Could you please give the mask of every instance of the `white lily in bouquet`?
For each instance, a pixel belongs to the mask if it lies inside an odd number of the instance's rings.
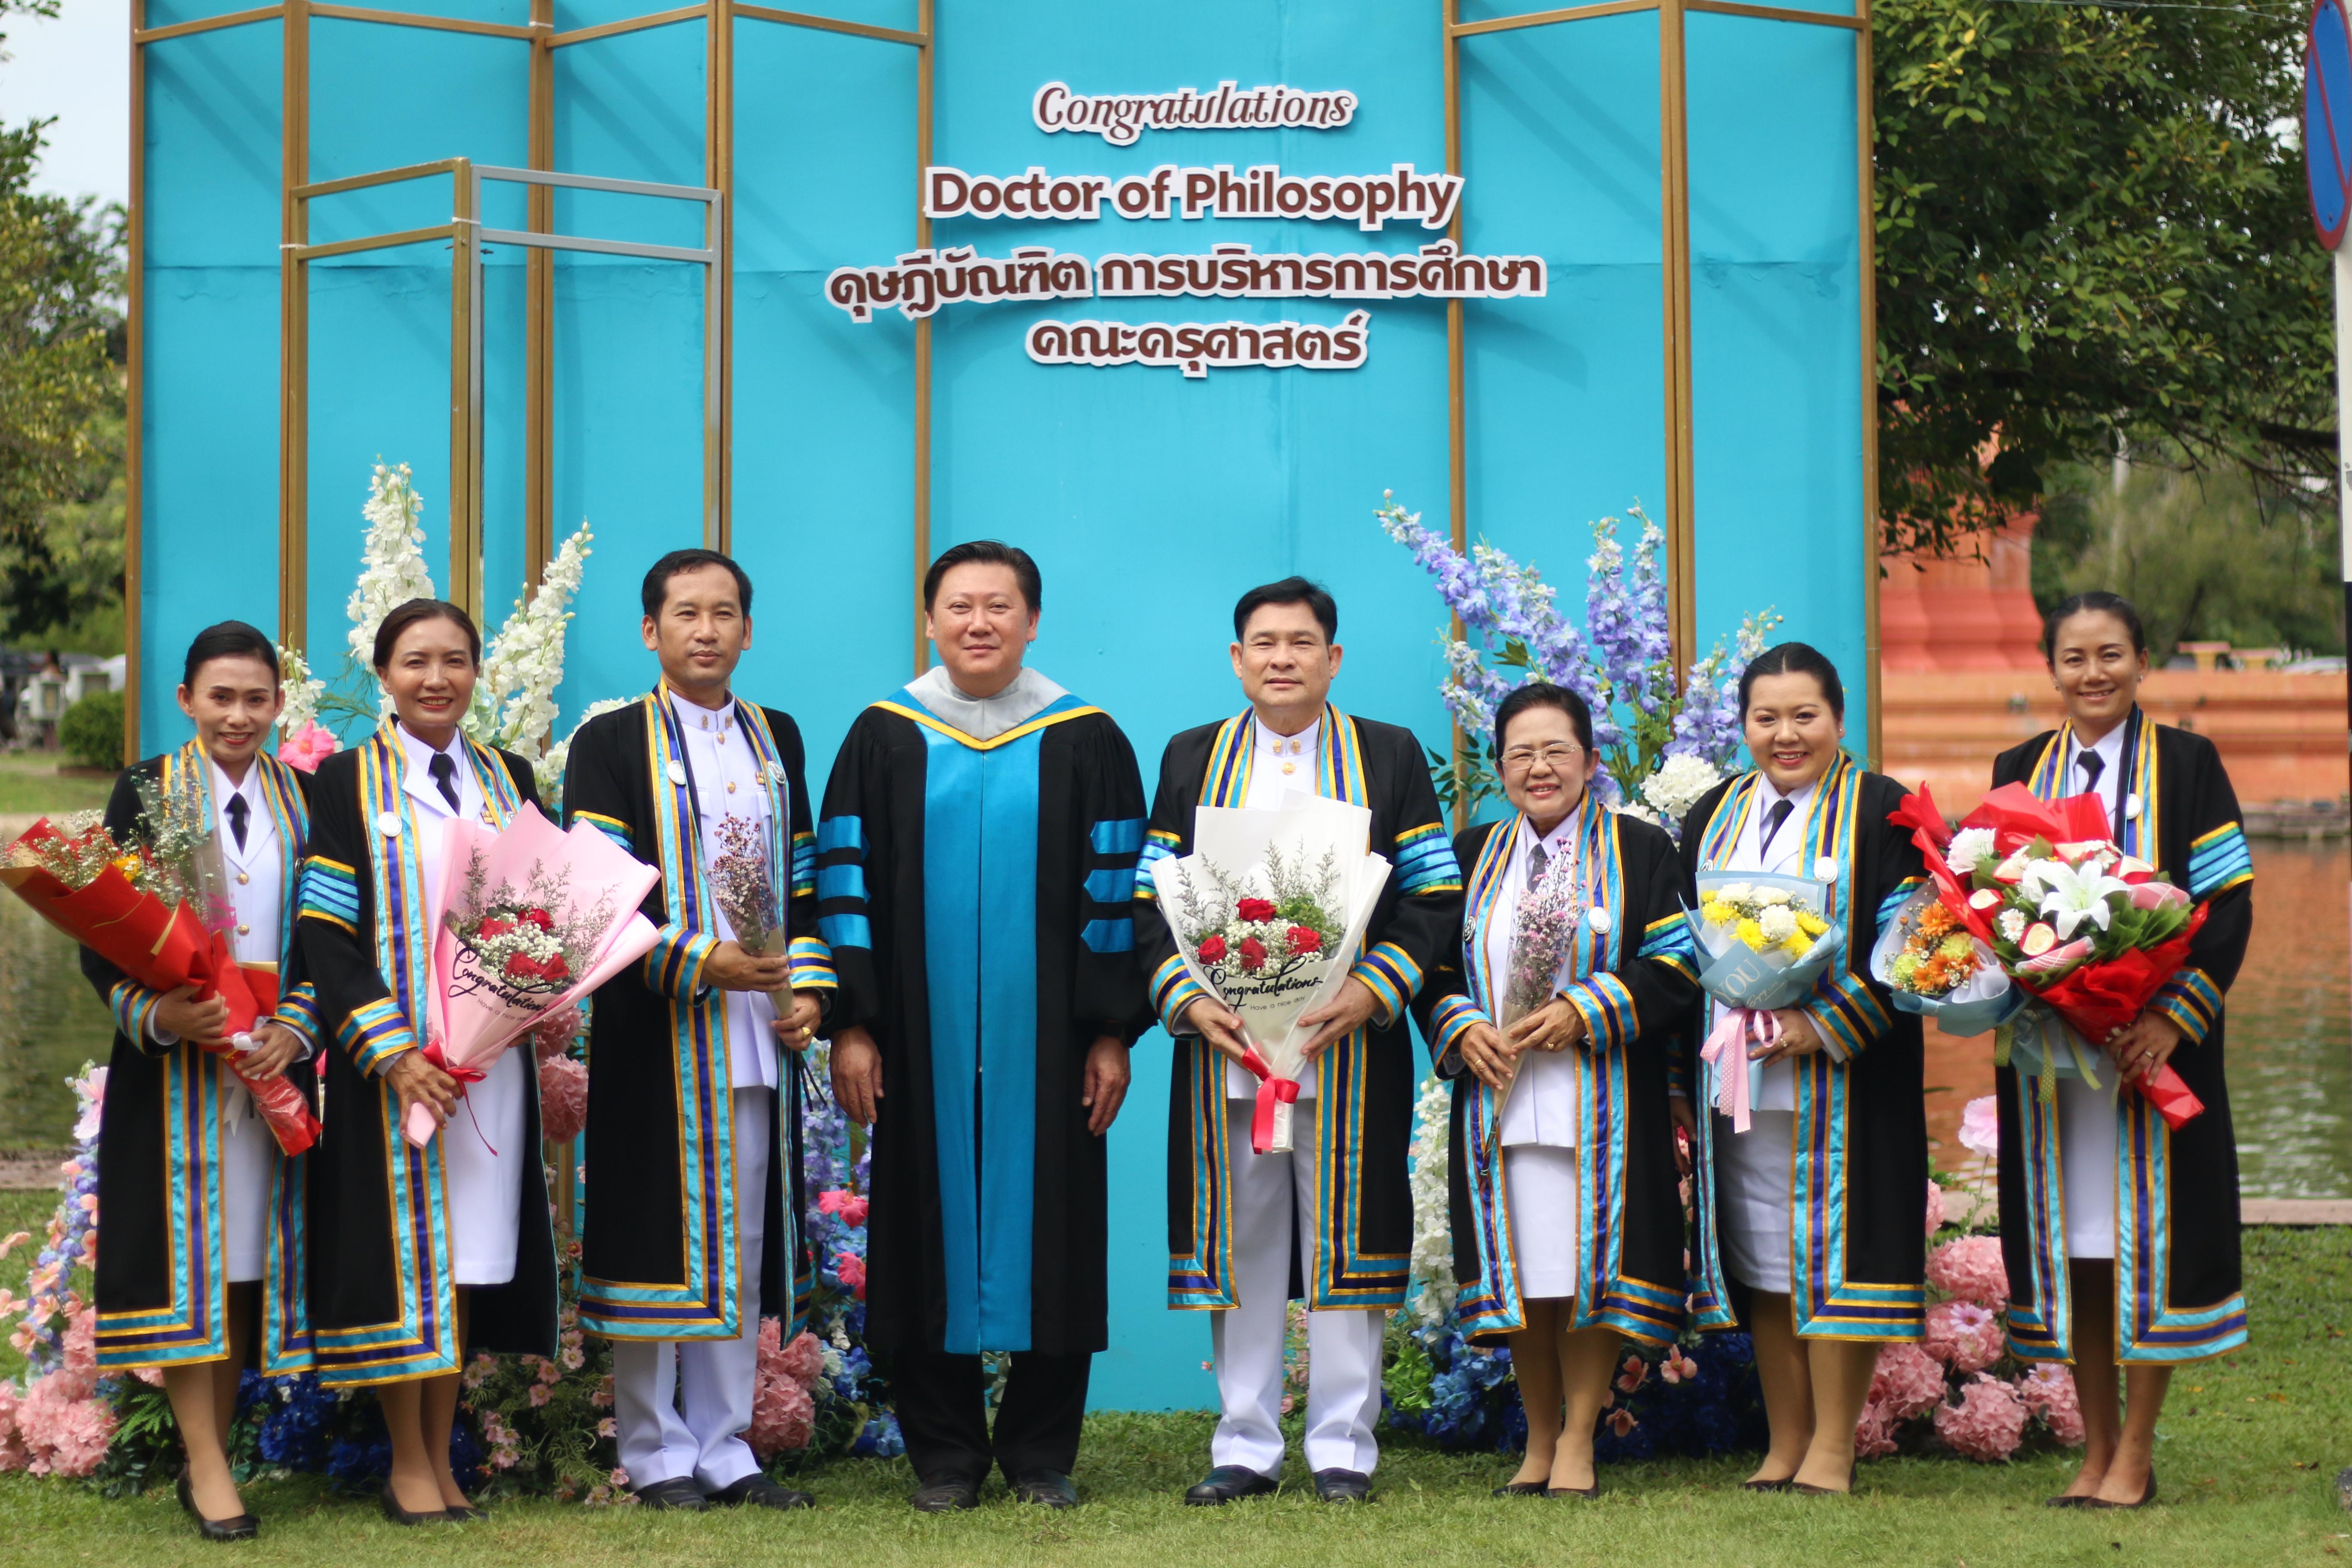
[[[634,858],[584,821],[565,833],[527,802],[501,831],[461,818],[446,825],[446,874],[435,914],[427,1058],[464,1085],[481,1079],[499,1057],[543,1018],[567,1008],[653,947],[658,934],[638,908],[659,878],[657,869]],[[437,1130],[430,1107],[412,1106],[403,1130],[411,1143],[424,1148]]]
[[[1292,1112],[1313,1031],[1300,1018],[1334,999],[1349,974],[1391,866],[1368,849],[1371,813],[1365,808],[1290,790],[1275,811],[1197,807],[1191,856],[1160,859],[1150,872],[1191,978],[1241,1019],[1245,1067],[1260,1080],[1252,1125],[1253,1149],[1261,1153],[1292,1149]]]

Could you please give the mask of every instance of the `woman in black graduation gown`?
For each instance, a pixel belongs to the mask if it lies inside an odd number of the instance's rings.
[[[323,761],[312,780],[313,835],[302,885],[300,931],[324,1027],[338,1047],[325,1054],[326,1131],[310,1159],[310,1300],[319,1377],[331,1386],[375,1385],[392,1441],[394,1464],[381,1500],[387,1515],[402,1524],[478,1516],[450,1475],[448,1447],[465,1349],[554,1355],[557,1342],[557,1279],[541,1146],[536,1073],[527,1047],[505,1051],[482,1079],[463,1089],[421,1049],[431,977],[426,910],[446,866],[441,849],[448,821],[463,816],[501,828],[535,794],[532,770],[522,758],[476,744],[459,730],[479,670],[480,637],[462,609],[437,600],[411,600],[385,616],[375,639],[375,673],[392,695],[396,716],[358,746]],[[423,1150],[405,1141],[401,1122],[415,1105],[429,1107],[440,1129]]]
[[[270,1374],[301,1371],[309,1361],[300,1279],[289,1269],[301,1233],[299,1162],[288,1162],[223,1054],[226,1003],[194,1001],[192,986],[159,994],[85,948],[81,966],[118,1022],[100,1121],[100,1204],[104,1218],[96,1270],[98,1363],[105,1372],[158,1366],[187,1453],[178,1495],[207,1540],[249,1539],[258,1525],[243,1509],[226,1453],[238,1384],[261,1322],[259,1366]],[[144,760],[117,779],[105,825],[120,844],[149,836],[137,780],[150,781],[172,795],[192,786],[216,837],[236,921],[227,935],[236,960],[278,970],[284,995],[240,1064],[256,1079],[286,1071],[309,1093],[317,1017],[310,985],[294,983],[293,908],[308,821],[299,775],[264,749],[284,703],[276,650],[265,633],[233,620],[205,629],[190,644],[177,700],[198,734],[173,752]]]
[[[1666,1081],[1698,990],[1675,844],[1660,827],[1612,811],[1588,793],[1596,766],[1588,706],[1577,693],[1539,680],[1519,687],[1497,709],[1495,737],[1510,817],[1472,827],[1454,839],[1457,863],[1470,869],[1461,938],[1414,1001],[1416,1018],[1453,1089],[1449,1201],[1462,1325],[1475,1338],[1507,1336],[1528,1422],[1526,1459],[1497,1496],[1596,1494],[1591,1438],[1624,1335],[1655,1345],[1672,1341],[1684,1319],[1683,1222]],[[1554,878],[1573,889],[1562,912],[1577,922],[1545,1004],[1502,1029],[1517,910]]]
[[[2136,703],[2149,660],[2135,608],[2112,593],[2070,597],[2045,620],[2044,652],[2067,715],[2064,724],[1999,756],[1991,771],[1994,786],[2022,781],[2043,800],[2097,793],[2121,847],[2209,907],[2184,967],[2104,1049],[2116,1074],[2097,1088],[2074,1078],[2046,1087],[2007,1068],[1998,1069],[1999,1184],[2011,1349],[2026,1359],[2072,1361],[2087,1436],[2083,1467],[2056,1506],[2137,1506],[2155,1496],[2151,1444],[2173,1366],[2240,1348],[2248,1334],[2241,1270],[2236,1153],[2224,1072],[2222,1001],[2243,959],[2251,927],[2252,868],[2233,790],[2213,744],[2201,735],[2154,722]],[[2206,1107],[2176,1131],[2129,1085],[2168,1063]]]
[[[1698,1117],[1692,1312],[1702,1330],[1750,1326],[1771,1444],[1748,1488],[1838,1493],[1852,1489],[1855,1427],[1882,1345],[1922,1337],[1925,1313],[1924,1215],[1928,1175],[1920,1020],[1896,1011],[1868,969],[1881,923],[1924,879],[1919,850],[1887,818],[1907,793],[1895,780],[1867,772],[1843,752],[1843,689],[1833,666],[1809,645],[1787,642],[1763,653],[1743,673],[1740,694],[1748,748],[1759,766],[1707,793],[1687,816],[1681,840],[1687,902],[1698,907],[1697,875],[1717,870],[1794,875],[1823,883],[1822,914],[1843,947],[1801,1005],[1777,1011],[1780,1038],[1751,1049],[1752,1124],[1744,1134],[1722,1113]],[[1698,1060],[1697,1045],[1722,1010],[1712,1005],[1686,1037],[1684,1091],[1714,1102],[1720,1071]]]

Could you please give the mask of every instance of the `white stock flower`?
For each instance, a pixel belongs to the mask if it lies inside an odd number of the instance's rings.
[[[1955,833],[1945,852],[1948,866],[1956,872],[1964,875],[1971,873],[1984,861],[1995,855],[1995,836],[1992,830],[1985,828],[1963,828]]]
[[[1706,794],[1722,781],[1722,774],[1703,757],[1686,753],[1666,758],[1654,773],[1642,782],[1641,792],[1644,800],[1663,816],[1678,819],[1685,816]]]
[[[1453,1271],[1448,1187],[1451,1089],[1446,1081],[1433,1075],[1423,1083],[1415,1109],[1413,1133],[1409,1148],[1414,1236],[1410,1260],[1409,1290],[1412,1308],[1424,1325],[1444,1322],[1452,1310],[1457,1289]]]
[[[568,605],[581,584],[593,534],[585,523],[565,541],[527,601],[518,598],[510,615],[488,645],[466,728],[478,741],[530,757],[537,753],[558,716],[554,693],[562,678]]]
[[[316,721],[320,694],[325,690],[325,682],[313,678],[302,655],[281,645],[276,645],[285,700],[278,721],[280,737],[290,737],[301,731],[309,724]]]
[[[373,671],[374,633],[389,611],[412,599],[437,596],[421,550],[425,536],[417,523],[422,503],[412,485],[409,465],[388,466],[378,460],[371,476],[369,499],[362,510],[367,530],[363,543],[362,570],[346,606],[352,626],[347,640],[356,668]],[[392,708],[389,692],[381,693],[380,712],[389,715]]]

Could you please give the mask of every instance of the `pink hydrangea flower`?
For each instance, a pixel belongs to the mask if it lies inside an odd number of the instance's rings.
[[[2038,1364],[2017,1381],[2018,1393],[2027,1407],[2041,1417],[2052,1434],[2063,1447],[2082,1446],[2085,1436],[2078,1394],[2069,1368],[2062,1363],[2045,1363]]]
[[[1999,1137],[1997,1105],[1995,1097],[1988,1095],[1972,1100],[1966,1104],[1958,1137],[1963,1146],[1989,1160],[1997,1158]]]
[[[1894,1422],[1926,1415],[1944,1398],[1947,1380],[1943,1366],[1918,1345],[1906,1342],[1886,1345],[1878,1357],[1869,1394],[1869,1404],[1885,1411]]]
[[[29,1458],[24,1447],[17,1428],[18,1397],[9,1379],[0,1378],[0,1472],[21,1470],[26,1467]]]
[[[578,1008],[568,1006],[542,1016],[529,1031],[536,1057],[541,1060],[567,1053],[572,1041],[580,1032],[582,1022]]]
[[[341,748],[336,737],[313,721],[282,742],[278,754],[280,761],[289,766],[306,773],[314,772],[320,763]]]
[[[2015,1451],[2022,1438],[2028,1418],[2027,1405],[2010,1384],[1980,1373],[1964,1388],[1959,1404],[1938,1405],[1933,1425],[1939,1438],[1954,1451],[1981,1463],[2006,1459]]]
[[[2006,1271],[1998,1238],[1990,1236],[1962,1237],[1943,1244],[1930,1251],[1926,1268],[1927,1281],[1945,1295],[1990,1309],[2004,1308],[2010,1296]]]
[[[782,1348],[779,1362],[782,1373],[805,1388],[812,1387],[822,1374],[824,1363],[824,1346],[814,1335],[804,1331],[796,1336]]]
[[[755,1454],[764,1459],[778,1452],[805,1447],[813,1436],[814,1410],[808,1390],[787,1375],[775,1362],[761,1366],[755,1381],[751,1423],[745,1438]]]
[[[38,1378],[27,1388],[16,1408],[16,1429],[27,1458],[26,1468],[34,1474],[80,1478],[91,1474],[102,1458],[117,1423],[108,1402],[91,1395],[95,1378],[73,1370],[61,1370]]]
[[[1855,1452],[1858,1458],[1872,1458],[1886,1456],[1895,1451],[1895,1431],[1900,1419],[1890,1410],[1874,1399],[1866,1404],[1856,1423],[1855,1435]]]
[[[1925,1234],[1932,1237],[1944,1225],[1947,1214],[1945,1199],[1939,1184],[1930,1179],[1927,1186],[1927,1201],[1925,1215]]]
[[[543,1134],[549,1140],[567,1143],[584,1129],[589,1077],[584,1064],[563,1055],[541,1058],[539,1064]]]
[[[1927,1353],[1949,1364],[1958,1374],[1979,1373],[1999,1359],[2004,1347],[2000,1321],[1993,1312],[1969,1300],[1954,1300],[1936,1304],[1927,1311],[1924,1342]]]

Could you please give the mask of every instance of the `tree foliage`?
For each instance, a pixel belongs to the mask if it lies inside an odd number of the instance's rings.
[[[120,603],[122,552],[119,496],[110,527],[103,521],[110,489],[120,490],[122,458],[121,212],[89,197],[72,200],[31,190],[47,121],[0,129],[0,637],[25,637]]]
[[[2105,458],[2122,443],[2176,455],[2192,468],[2242,469],[2275,488],[2333,478],[2336,447],[2329,265],[2306,217],[2299,147],[2301,4],[2259,0],[2254,7],[2147,8],[1971,0],[1882,0],[1874,7],[1882,504],[1891,548],[1948,552],[1963,531],[2033,506],[2060,464]]]

